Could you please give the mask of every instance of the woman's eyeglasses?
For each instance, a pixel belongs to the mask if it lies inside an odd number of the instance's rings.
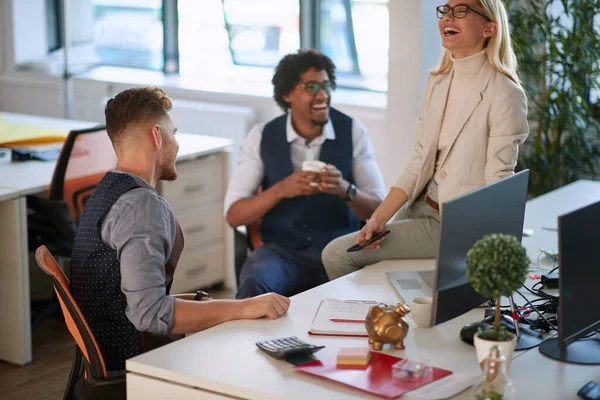
[[[440,19],[445,15],[451,12],[453,17],[459,19],[466,17],[470,10],[477,14],[489,20],[491,20],[484,13],[466,4],[459,4],[453,7],[446,4],[436,7],[437,18]]]
[[[322,89],[326,95],[330,95],[333,89],[331,82],[327,81],[323,82],[310,81],[305,83],[300,83],[300,85],[304,87],[305,91],[310,95],[315,95]]]

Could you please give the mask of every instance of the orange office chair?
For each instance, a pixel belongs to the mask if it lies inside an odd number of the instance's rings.
[[[72,297],[70,290],[70,282],[54,258],[45,246],[40,246],[36,252],[36,260],[41,269],[52,279],[53,286],[62,310],[66,324],[76,343],[74,358],[66,390],[64,396],[64,400],[79,399],[126,399],[125,371],[107,372],[101,352],[93,334],[79,308]]]
[[[29,250],[33,251],[42,244],[50,246],[54,254],[66,256],[70,256],[77,223],[86,203],[97,184],[106,172],[116,166],[117,160],[109,138],[104,127],[100,126],[82,130],[74,130],[70,132],[63,146],[57,161],[47,198],[35,196],[28,196],[27,201],[29,212],[28,220],[29,232]]]
[[[35,251],[40,245],[47,245],[55,256],[70,257],[78,221],[87,201],[97,184],[105,173],[116,166],[117,162],[116,156],[109,138],[104,127],[100,126],[88,129],[71,131],[64,144],[57,161],[47,198],[32,195],[27,197],[28,215],[28,233],[29,251]],[[57,300],[54,296],[52,299],[32,301],[32,328],[48,316],[60,314]]]

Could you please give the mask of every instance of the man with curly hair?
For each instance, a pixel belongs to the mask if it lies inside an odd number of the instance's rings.
[[[335,64],[325,55],[313,50],[300,50],[284,57],[277,66],[273,79],[275,101],[286,113],[265,124],[260,124],[252,128],[240,149],[239,163],[231,181],[225,200],[226,221],[233,227],[252,224],[260,221],[259,231],[263,244],[252,252],[242,267],[237,298],[245,298],[269,292],[290,296],[329,281],[321,260],[321,251],[331,240],[360,228],[360,221],[369,218],[386,194],[381,173],[374,159],[373,147],[365,129],[359,122],[330,106],[332,92],[336,87]],[[327,165],[319,172],[302,171],[302,163],[308,160],[319,160]]]

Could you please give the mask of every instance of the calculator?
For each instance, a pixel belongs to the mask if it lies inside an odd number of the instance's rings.
[[[302,354],[306,355],[314,353],[325,347],[323,346],[318,346],[307,343],[295,337],[290,337],[268,340],[256,342],[257,347],[264,351],[271,356],[278,359],[284,358],[290,355],[295,355]]]

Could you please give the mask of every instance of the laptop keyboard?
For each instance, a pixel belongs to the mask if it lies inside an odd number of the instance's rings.
[[[421,278],[428,288],[431,289],[435,288],[436,272],[437,271],[419,271],[418,273]]]

